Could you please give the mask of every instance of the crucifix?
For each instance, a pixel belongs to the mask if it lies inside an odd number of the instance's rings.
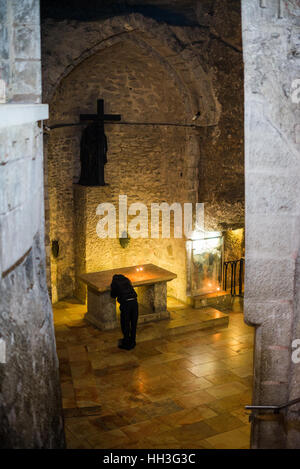
[[[80,146],[81,173],[80,177],[79,184],[87,186],[105,186],[104,171],[104,167],[107,161],[107,141],[104,130],[104,126],[105,122],[121,120],[121,115],[104,114],[104,99],[97,99],[97,114],[80,114],[80,123],[85,121],[89,122],[82,134]]]

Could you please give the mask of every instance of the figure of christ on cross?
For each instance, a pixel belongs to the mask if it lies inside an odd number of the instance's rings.
[[[97,99],[97,114],[80,114],[80,122],[91,121],[84,130],[82,134],[80,146],[81,176],[80,174],[79,184],[87,186],[105,186],[104,167],[107,161],[107,141],[104,129],[105,121],[121,121],[121,115],[104,114],[104,99]]]

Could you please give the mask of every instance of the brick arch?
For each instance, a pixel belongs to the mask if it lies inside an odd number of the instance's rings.
[[[68,75],[73,69],[90,56],[121,41],[132,41],[162,64],[170,77],[176,84],[184,99],[187,122],[191,121],[193,116],[200,111],[200,116],[196,123],[207,126],[216,124],[219,117],[220,107],[212,88],[212,78],[210,72],[206,70],[200,58],[189,43],[188,31],[186,31],[186,41],[179,39],[169,26],[157,22],[140,14],[131,14],[126,16],[117,16],[101,22],[55,21],[48,19],[44,25],[43,52],[43,71],[44,101],[50,102],[62,79]],[[63,45],[58,39],[63,31]]]

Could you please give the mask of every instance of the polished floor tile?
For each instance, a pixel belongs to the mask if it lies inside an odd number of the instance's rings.
[[[166,327],[165,321],[142,327],[138,332],[136,349],[129,351],[119,350],[116,345],[120,334],[119,330],[102,332],[88,324],[84,320],[85,307],[74,300],[66,301],[54,305],[54,317],[64,413],[67,444],[68,448],[88,449],[93,448],[147,449],[172,448],[177,449],[200,448],[249,448],[250,426],[244,406],[251,403],[253,330],[244,323],[240,307],[233,312],[225,311],[229,321],[228,327],[225,321],[214,328],[201,330],[194,327],[199,314],[203,321],[214,321],[219,313],[211,308],[194,310],[170,298],[170,308],[177,327]],[[189,313],[189,325],[193,324],[193,330],[185,331],[185,322]]]
[[[249,446],[249,441],[249,435],[248,435],[240,429],[236,429],[227,432],[219,433],[206,439],[206,440],[213,448],[218,449],[241,449]]]

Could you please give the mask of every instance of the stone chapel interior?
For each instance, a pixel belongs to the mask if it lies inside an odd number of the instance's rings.
[[[4,119],[0,129],[0,296],[0,338],[5,346],[7,363],[0,363],[0,447],[152,448],[232,448],[299,447],[299,404],[263,420],[254,410],[250,424],[246,404],[279,405],[298,398],[300,374],[290,358],[299,323],[298,225],[299,109],[291,97],[293,82],[299,70],[299,2],[292,0],[94,0],[90,1],[0,0],[0,117]],[[136,349],[126,352],[116,348],[120,336],[119,309],[108,293],[112,274],[127,272],[136,287],[140,309]],[[174,233],[175,210],[170,212],[170,236],[162,238],[161,223],[158,237],[151,237],[151,204],[179,204],[204,205],[204,224],[177,238]],[[98,167],[91,166],[83,176],[83,148],[92,147],[83,135],[93,125],[105,141],[105,164],[100,183],[94,183]],[[129,227],[119,233],[120,195],[129,207],[140,202],[149,209],[137,229],[147,220],[149,231],[146,237],[128,236]],[[116,237],[99,238],[100,203],[116,207]],[[127,213],[128,224],[141,212]]]

